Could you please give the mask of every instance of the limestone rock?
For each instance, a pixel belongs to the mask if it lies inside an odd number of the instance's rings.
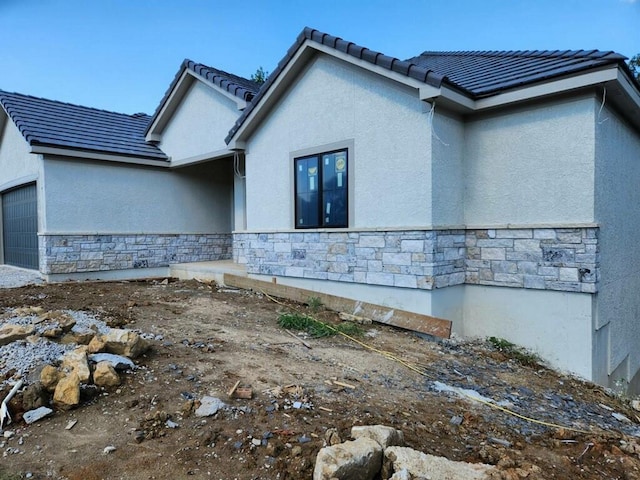
[[[313,476],[313,480],[329,480],[335,478],[346,480],[371,480],[377,477],[380,471],[382,460],[382,449],[376,441],[368,438],[360,438],[354,441],[349,441],[332,446],[322,448],[317,455]]]
[[[111,387],[115,386],[120,385],[120,378],[116,371],[110,363],[105,361],[103,361],[98,363],[94,372],[93,379],[94,377],[94,384],[101,387]]]
[[[223,402],[218,398],[208,396],[204,396],[200,401],[200,406],[195,410],[195,415],[199,417],[204,417],[211,416],[215,414],[222,408],[226,406],[224,402]]]
[[[11,324],[7,324],[0,327],[0,347],[11,343],[17,340],[23,339],[33,334],[35,330],[34,326],[30,325],[26,326]]]
[[[405,469],[408,473],[410,478],[427,478],[434,480],[464,479],[469,480],[489,480],[492,474],[496,472],[496,467],[484,464],[474,464],[452,461],[445,458],[426,454],[409,448],[393,446],[385,449],[382,470],[382,478],[390,478],[395,472],[399,472]]]
[[[149,344],[136,333],[130,330],[122,329],[111,329],[106,335],[102,336],[102,340],[105,342],[105,350],[108,352],[126,356],[131,358],[135,358],[141,355],[149,348]]]
[[[409,473],[407,469],[404,468],[399,471],[395,473],[394,474],[389,480],[412,480],[412,476]]]
[[[89,344],[91,340],[95,337],[96,333],[95,331],[87,327],[74,326],[63,338],[62,341],[64,343],[74,343],[80,345],[85,345]]]
[[[90,378],[91,374],[88,363],[86,351],[86,347],[80,347],[65,354],[62,358],[61,368],[75,372],[78,375],[80,382],[88,382]]]
[[[43,331],[42,335],[47,338],[56,338],[60,337],[63,333],[63,330],[59,327],[52,327]]]
[[[336,428],[329,428],[325,433],[324,439],[327,446],[332,446],[337,444],[342,443],[342,441]]]
[[[61,329],[63,333],[67,333],[75,326],[76,322],[74,318],[70,314],[60,311],[49,311],[39,315],[39,319],[42,321],[45,321],[57,323],[59,328]]]
[[[33,410],[43,406],[46,406],[48,402],[48,398],[46,391],[41,383],[37,382],[26,387],[22,393],[22,406],[25,411]]]
[[[93,354],[105,351],[106,343],[102,335],[94,335],[88,345],[87,349],[88,353]]]
[[[89,355],[89,360],[94,363],[106,362],[110,364],[114,368],[117,370],[132,370],[136,368],[135,363],[127,357],[120,355],[105,353],[97,353]]]
[[[59,381],[54,392],[53,403],[59,408],[64,410],[72,408],[78,405],[80,400],[80,381],[78,375],[74,372],[72,372]]]
[[[351,431],[351,435],[354,439],[363,438],[369,438],[375,441],[384,449],[391,446],[404,446],[404,436],[402,431],[387,426],[379,425],[373,425],[371,426],[354,426]]]
[[[40,374],[40,382],[45,389],[53,393],[59,381],[64,375],[51,365],[46,365],[42,370]]]

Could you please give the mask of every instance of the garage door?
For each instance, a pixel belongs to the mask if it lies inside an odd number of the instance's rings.
[[[2,211],[4,263],[10,265],[32,269],[38,269],[37,204],[36,186],[33,184],[12,190],[2,194]]]

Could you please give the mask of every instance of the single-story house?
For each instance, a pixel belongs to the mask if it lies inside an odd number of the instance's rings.
[[[0,187],[4,216],[11,215],[16,187],[35,183],[41,272],[53,279],[57,273],[102,270],[101,275],[120,275],[136,266],[138,275],[175,262],[232,257],[251,277],[452,320],[454,332],[466,336],[496,335],[533,349],[555,365],[605,385],[623,381],[640,392],[640,289],[638,237],[640,218],[640,88],[620,54],[597,51],[426,52],[402,61],[309,28],[303,31],[260,90],[246,80],[186,60],[152,119],[103,113],[136,138],[112,139],[108,128],[91,140],[74,138],[74,118],[57,113],[56,135],[68,144],[52,147],[27,118],[37,100],[18,103],[16,94],[0,94],[0,101],[6,113],[0,150]],[[129,240],[136,262],[150,256],[152,263],[106,263],[102,242],[117,259]],[[189,242],[186,257],[164,237]]]

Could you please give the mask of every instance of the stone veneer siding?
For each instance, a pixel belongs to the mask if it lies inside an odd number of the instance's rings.
[[[599,267],[597,232],[595,228],[580,228],[479,229],[384,231],[237,233],[233,236],[233,253],[235,262],[246,264],[247,273],[328,280],[429,290],[467,283],[471,284],[596,293]]]
[[[232,234],[114,234],[112,235],[43,235],[39,237],[40,261],[40,271],[45,274],[53,274],[162,267],[175,263],[222,260],[230,259],[232,255]]]

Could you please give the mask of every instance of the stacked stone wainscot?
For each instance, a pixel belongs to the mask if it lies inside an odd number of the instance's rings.
[[[43,235],[39,237],[40,261],[40,271],[45,274],[52,274],[162,267],[175,263],[182,263],[231,259],[232,239],[231,234],[115,234],[113,235]]]
[[[597,227],[575,228],[461,229],[433,230],[370,231],[235,233],[233,237],[233,253],[235,262],[246,264],[248,273],[266,275],[328,280],[429,290],[467,283],[472,284],[593,293],[597,291],[599,268]]]

